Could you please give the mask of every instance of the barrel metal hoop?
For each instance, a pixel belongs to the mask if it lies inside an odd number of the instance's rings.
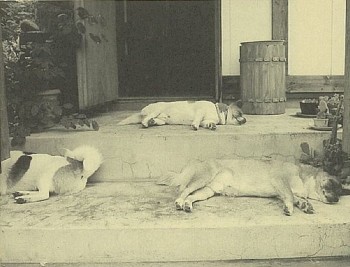
[[[270,58],[266,57],[265,58],[259,57],[257,58],[241,58],[240,57],[239,62],[243,63],[252,62],[286,62],[286,58],[284,57],[274,57]]]

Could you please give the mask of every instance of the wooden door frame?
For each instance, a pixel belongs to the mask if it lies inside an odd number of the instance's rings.
[[[345,82],[344,89],[344,117],[343,128],[344,126],[343,133],[343,151],[348,154],[349,158],[350,156],[350,50],[350,0],[346,0],[346,19],[345,48],[346,52],[345,56],[344,77]]]
[[[215,47],[214,51],[215,55],[215,101],[220,102],[222,102],[222,48],[222,23],[221,18],[222,20],[221,13],[221,0],[215,0],[215,30],[214,28],[215,36]]]
[[[2,28],[0,25],[0,161],[2,161],[8,158],[9,156],[10,147],[9,130],[8,124],[7,109],[6,92],[5,88],[4,75],[4,61],[3,57],[2,36]],[[0,174],[1,172],[1,165],[0,167]]]

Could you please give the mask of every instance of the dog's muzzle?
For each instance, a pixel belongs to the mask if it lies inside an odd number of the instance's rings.
[[[237,117],[235,117],[235,118],[239,124],[240,125],[247,123],[246,122],[246,118],[245,118],[241,116]]]

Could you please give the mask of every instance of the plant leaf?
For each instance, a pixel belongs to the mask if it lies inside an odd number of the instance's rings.
[[[77,9],[78,15],[81,19],[85,19],[89,17],[90,16],[88,11],[84,8],[82,7],[78,7]]]
[[[99,36],[92,33],[89,33],[90,38],[97,44],[100,44],[102,40],[101,39]]]
[[[310,148],[308,143],[306,142],[302,142],[300,146],[302,150],[305,154],[310,155]]]
[[[97,122],[94,120],[92,120],[91,125],[92,123],[92,128],[96,131],[100,130],[99,129],[99,126]]]
[[[86,29],[85,25],[81,22],[77,22],[76,25],[77,28],[79,33],[84,34],[86,33]]]
[[[63,108],[66,109],[72,109],[74,107],[73,104],[69,103],[65,103],[64,105],[63,103]]]
[[[36,116],[39,112],[39,106],[37,105],[33,105],[31,109],[31,114],[32,116]]]

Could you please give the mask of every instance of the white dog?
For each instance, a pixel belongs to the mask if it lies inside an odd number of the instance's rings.
[[[159,102],[147,105],[146,107],[142,109],[140,113],[135,114],[118,123],[118,125],[136,124],[141,123],[143,127],[147,128],[151,126],[157,126],[169,124],[172,125],[190,125],[194,131],[202,127],[213,130],[215,130],[218,124],[224,125],[229,124],[235,125],[244,124],[247,120],[243,117],[243,113],[239,106],[241,102],[233,103],[229,105],[218,103],[215,104],[209,101],[176,101],[174,102]]]
[[[19,151],[10,151],[10,158],[2,161],[2,173],[0,179],[0,191],[1,195],[8,193],[12,193],[15,197],[15,201],[20,204],[24,203],[41,201],[49,198],[49,193],[66,194],[79,192],[85,188],[88,178],[99,168],[102,163],[102,157],[99,151],[92,147],[86,146],[82,146],[71,151],[65,149],[63,152],[64,156],[54,156],[46,154],[32,154]]]
[[[314,211],[312,206],[307,199],[312,199],[327,203],[334,203],[338,202],[342,191],[342,187],[339,181],[325,172],[309,165],[297,165],[292,163],[274,160],[263,160],[246,159],[242,160],[221,160],[197,161],[188,165],[178,174],[173,174],[158,182],[160,184],[179,186],[180,195],[175,202],[176,208],[184,211],[191,212],[193,208],[193,203],[197,201],[205,200],[217,194],[234,197],[246,196],[259,197],[276,197],[282,200],[284,204],[284,213],[290,216],[293,212],[293,207],[296,206],[306,213],[313,213]]]

